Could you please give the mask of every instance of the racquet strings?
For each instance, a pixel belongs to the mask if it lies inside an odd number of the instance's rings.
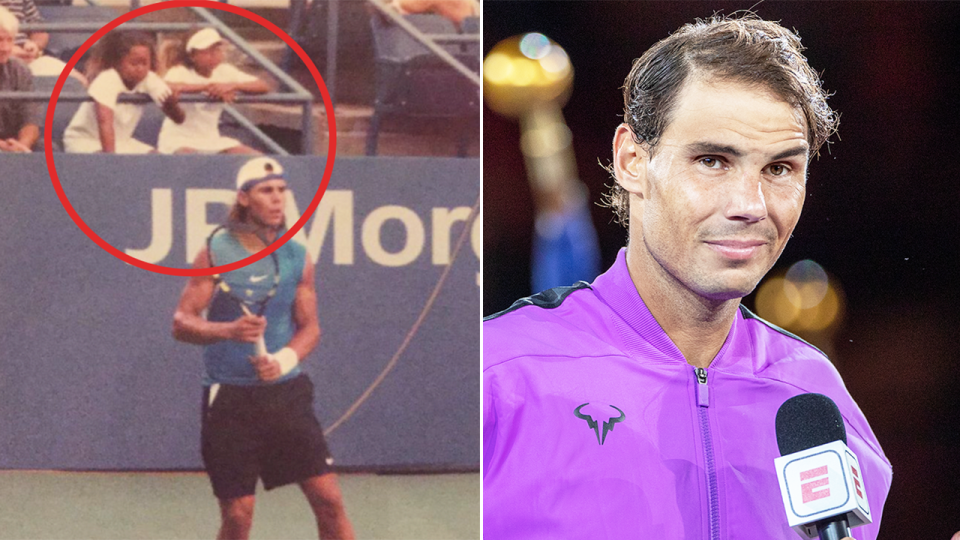
[[[263,315],[269,301],[274,295],[279,284],[279,264],[274,253],[255,262],[240,268],[214,275],[218,290],[233,300],[245,314]],[[222,266],[250,256],[250,251],[243,247],[227,226],[220,226],[208,237],[208,252],[212,266]],[[256,355],[264,355],[267,351],[262,337],[256,345]]]

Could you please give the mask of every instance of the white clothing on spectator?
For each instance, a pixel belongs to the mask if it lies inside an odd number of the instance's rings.
[[[208,103],[181,103],[187,119],[181,124],[177,124],[167,117],[162,124],[158,142],[158,150],[162,153],[173,153],[182,148],[189,148],[206,153],[218,153],[242,145],[239,140],[220,135],[219,126],[219,119],[224,107],[222,101]],[[172,67],[164,77],[167,82],[173,84],[244,83],[255,82],[257,78],[240,70],[234,66],[226,63],[220,63],[213,70],[209,77],[202,76],[193,69],[180,65]]]
[[[117,98],[122,94],[145,93],[156,94],[159,87],[169,88],[157,74],[150,71],[146,77],[131,90],[127,88],[116,69],[111,68],[100,73],[89,86],[88,91],[94,102],[83,102],[64,133],[64,147],[67,152],[86,153],[101,152],[102,148],[95,108],[96,102],[113,110],[114,115],[115,149],[116,153],[144,154],[155,149],[151,146],[133,138],[133,134],[143,113],[142,104],[118,103]]]

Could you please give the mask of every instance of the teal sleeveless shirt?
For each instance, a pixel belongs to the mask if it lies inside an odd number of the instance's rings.
[[[301,280],[305,261],[306,251],[302,245],[290,240],[276,251],[281,279],[276,294],[267,304],[263,314],[267,321],[265,333],[265,343],[268,351],[273,354],[286,346],[292,338],[296,329],[292,316],[292,309],[297,287]],[[248,359],[254,354],[254,344],[224,340],[205,346],[203,356],[205,368],[203,383],[206,387],[215,383],[246,386],[268,384],[260,380]],[[227,296],[217,288],[208,310],[207,319],[214,322],[227,322],[240,318],[243,313],[237,302]],[[217,264],[222,265],[246,258],[251,254],[231,235],[222,235],[214,238],[214,248],[218,256]],[[267,257],[256,263],[234,271],[254,275],[259,265],[272,265],[271,258]],[[300,374],[301,370],[299,366],[273,383],[289,380]]]

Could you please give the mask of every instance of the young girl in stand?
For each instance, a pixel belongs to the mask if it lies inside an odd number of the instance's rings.
[[[64,134],[64,144],[66,152],[90,153],[94,152],[140,154],[155,152],[153,147],[134,138],[133,134],[143,112],[141,104],[119,103],[117,98],[122,94],[143,93],[148,94],[170,119],[181,124],[184,120],[184,113],[178,103],[177,96],[163,80],[153,71],[156,63],[155,47],[152,37],[142,32],[130,31],[110,32],[100,44],[102,70],[93,80],[87,91],[94,101],[82,104],[68,126]]]
[[[188,93],[201,92],[220,101],[228,103],[233,101],[237,92],[260,94],[269,92],[271,87],[267,83],[224,62],[224,41],[214,28],[205,28],[193,34],[180,50],[174,66],[164,76],[165,81],[178,93]],[[163,153],[234,153],[255,154],[260,153],[235,139],[221,135],[219,129],[219,120],[224,106],[219,103],[185,103],[186,121],[179,125],[167,118],[162,125],[157,148]]]

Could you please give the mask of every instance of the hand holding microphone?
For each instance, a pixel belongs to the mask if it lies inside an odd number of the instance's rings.
[[[850,528],[873,522],[858,458],[846,445],[846,434],[842,417],[835,403],[829,398],[820,394],[810,393],[791,397],[778,410],[776,421],[777,442],[782,457],[774,460],[789,525],[805,538],[819,538],[823,540],[847,540],[850,536]]]

